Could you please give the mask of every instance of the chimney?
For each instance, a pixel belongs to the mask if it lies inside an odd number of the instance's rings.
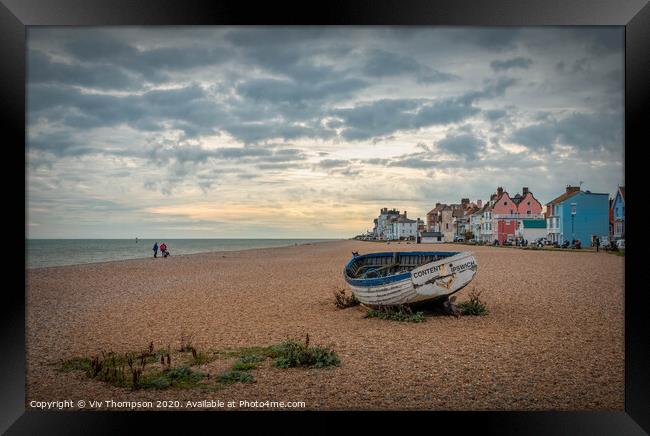
[[[522,195],[524,196],[529,192],[528,187],[523,187],[522,190]]]
[[[406,217],[407,219],[407,211],[405,210],[403,215],[405,219]]]
[[[580,191],[580,187],[578,186],[573,186],[567,185],[566,190],[566,192],[567,194]]]
[[[476,203],[478,207],[482,207],[482,200],[480,199],[478,199]]]
[[[498,187],[497,190],[497,196],[498,196],[502,195],[503,191],[503,188],[502,187]]]

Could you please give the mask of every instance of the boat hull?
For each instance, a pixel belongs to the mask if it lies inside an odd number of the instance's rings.
[[[413,269],[410,273],[397,275],[395,280],[384,280],[384,283],[369,286],[361,284],[363,280],[346,279],[352,292],[361,303],[371,306],[389,306],[415,303],[447,297],[463,288],[472,281],[477,271],[477,264],[473,253],[463,252],[437,261],[428,263]]]

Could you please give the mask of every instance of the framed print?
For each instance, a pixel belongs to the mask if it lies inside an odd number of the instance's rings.
[[[254,6],[230,2],[3,2],[0,11],[2,25],[3,117],[9,137],[6,149],[24,161],[24,196],[12,194],[9,205],[24,199],[24,213],[6,214],[24,225],[24,275],[5,290],[2,430],[9,434],[120,431],[143,419],[164,425],[181,416],[199,422],[286,421],[331,423],[330,414],[375,425],[390,417],[426,423],[463,420],[472,429],[510,434],[530,433],[641,434],[648,431],[648,334],[639,225],[643,109],[647,104],[649,6],[642,1],[550,5],[533,2],[352,2],[308,11],[281,5]]]

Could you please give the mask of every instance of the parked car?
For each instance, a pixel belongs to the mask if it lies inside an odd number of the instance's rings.
[[[534,244],[538,246],[538,247],[542,247],[549,244],[550,243],[546,238],[542,237],[535,240]]]
[[[620,239],[616,241],[616,245],[618,249],[625,249],[625,239]]]
[[[604,236],[601,238],[599,238],[600,242],[600,247],[601,249],[605,249],[609,248],[610,244],[610,241],[608,236]]]
[[[478,241],[474,238],[471,239],[467,242],[471,243],[475,243]]]
[[[454,242],[465,242],[465,240],[464,236],[460,235],[455,235],[454,238]]]

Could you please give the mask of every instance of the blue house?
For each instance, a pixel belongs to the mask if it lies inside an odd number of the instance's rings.
[[[615,196],[612,203],[612,207],[613,229],[612,228],[613,238],[616,240],[625,238],[625,187],[619,187]]]
[[[566,239],[570,242],[575,239],[579,240],[584,248],[592,245],[592,238],[596,236],[601,237],[609,235],[609,194],[593,193],[589,191],[583,191],[578,187],[567,185],[566,192],[547,204],[546,220],[548,239],[561,245]]]

